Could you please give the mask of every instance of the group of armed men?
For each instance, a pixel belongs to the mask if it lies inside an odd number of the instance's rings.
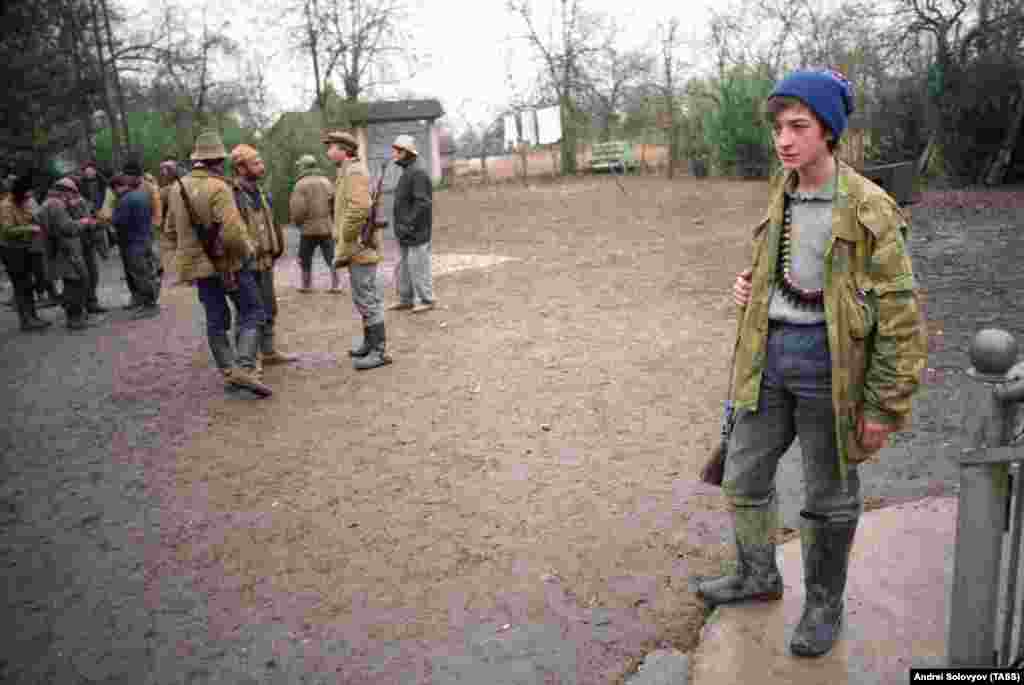
[[[163,263],[173,270],[178,282],[194,285],[205,312],[207,336],[212,356],[228,390],[246,389],[260,398],[273,394],[263,379],[263,365],[285,364],[297,358],[278,350],[275,333],[278,306],[274,283],[274,266],[286,250],[282,226],[274,219],[272,195],[261,186],[267,168],[257,148],[240,143],[228,153],[218,133],[208,130],[197,137],[190,157],[191,171],[182,177],[176,159],[161,162],[158,180],[131,162],[104,187],[94,163],[84,164],[80,175],[60,178],[50,187],[41,205],[32,197],[32,175],[12,176],[0,202],[0,255],[12,283],[22,331],[47,329],[52,323],[38,317],[35,298],[38,291],[62,303],[68,329],[77,330],[93,325],[106,308],[98,301],[99,257],[108,257],[110,240],[115,241],[123,262],[133,319],[159,316]],[[352,300],[363,324],[362,344],[349,352],[357,371],[376,368],[393,362],[386,350],[383,298],[377,283],[377,266],[383,259],[383,230],[389,222],[372,219],[381,185],[372,193],[368,169],[359,155],[359,140],[346,131],[333,130],[322,136],[327,156],[338,168],[333,185],[310,153],[297,160],[298,179],[289,199],[290,221],[301,230],[298,258],[301,268],[300,293],[313,293],[313,257],[318,248],[331,273],[330,293],[342,293],[338,268],[348,268]],[[435,308],[431,274],[432,182],[420,164],[414,138],[401,134],[392,145],[392,161],[404,170],[395,189],[393,227],[401,255],[395,272],[398,298],[387,310],[425,312]],[[226,160],[230,157],[233,177],[225,177]],[[64,285],[59,296],[54,285],[58,279]]]

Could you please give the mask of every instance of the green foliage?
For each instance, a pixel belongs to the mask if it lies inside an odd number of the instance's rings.
[[[325,157],[325,147],[321,141],[324,126],[319,111],[286,113],[282,115],[263,138],[259,147],[269,171],[264,185],[271,190],[274,198],[274,214],[279,223],[286,224],[289,218],[288,199],[298,178],[297,160],[306,153],[317,157],[323,174],[333,181],[335,174],[335,165]]]
[[[763,120],[762,111],[763,104],[771,92],[774,82],[767,75],[739,65],[715,82],[718,106],[706,112],[703,118],[704,132],[714,158],[720,171],[730,174],[740,173],[746,175],[750,170],[760,166],[766,171],[771,158],[772,144],[770,130]]]
[[[130,134],[134,147],[127,158],[139,161],[145,170],[155,174],[161,161],[169,157],[173,157],[180,160],[187,160],[191,153],[194,141],[189,139],[189,135],[169,124],[164,114],[156,112],[130,112],[127,117]],[[217,128],[228,152],[236,145],[244,141],[247,135],[234,117],[221,117]],[[97,161],[102,168],[111,168],[113,156],[111,131],[109,127],[98,132],[95,145]]]

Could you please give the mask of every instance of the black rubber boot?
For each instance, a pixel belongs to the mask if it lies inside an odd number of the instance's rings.
[[[781,599],[783,595],[783,582],[776,563],[776,550],[773,538],[777,517],[774,503],[755,507],[736,506],[734,510],[735,536],[737,551],[737,573],[705,580],[698,584],[697,593],[709,607],[747,600],[771,601]]]
[[[844,606],[843,598],[846,582],[850,554],[857,522],[833,522],[817,520],[805,520],[801,532],[801,545],[803,560],[806,597],[802,616],[794,632],[790,646],[793,655],[810,657],[822,655],[830,651],[838,636],[842,625]]]
[[[348,351],[350,357],[358,358],[365,357],[372,349],[370,344],[371,338],[368,327],[364,326],[363,331],[363,339],[360,347]]]
[[[384,323],[379,323],[368,327],[367,334],[370,339],[370,344],[371,348],[367,355],[360,357],[354,359],[353,365],[356,370],[366,370],[375,368],[392,363],[392,359],[386,354],[386,337]]]

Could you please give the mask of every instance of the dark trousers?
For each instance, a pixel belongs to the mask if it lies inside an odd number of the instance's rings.
[[[740,412],[731,437],[725,468],[723,490],[734,506],[758,506],[771,503],[775,497],[775,477],[779,460],[797,437],[800,441],[805,490],[804,509],[837,522],[856,521],[861,511],[860,484],[856,465],[849,465],[846,486],[842,486],[831,390],[831,358],[825,326],[779,325],[770,326],[757,412]]]
[[[94,305],[98,304],[97,294],[99,275],[99,270],[97,258],[97,241],[100,239],[91,235],[88,237],[83,237],[81,241],[82,243],[84,259],[88,275],[88,283],[86,289],[86,301],[87,305]]]
[[[273,336],[274,324],[278,310],[274,282],[274,273],[273,268],[255,272],[265,315],[264,330]]]
[[[35,292],[38,294],[48,293],[55,298],[58,296],[55,283],[49,276],[47,265],[48,262],[46,253],[36,252],[30,250],[28,254],[29,264]]]
[[[33,294],[33,276],[31,256],[27,248],[9,247],[0,247],[0,257],[9,276],[16,296],[32,298]]]
[[[226,290],[222,277],[218,275],[196,280],[199,300],[203,304],[206,316],[207,335],[211,338],[226,336],[231,326],[231,313],[228,303],[229,298],[234,306],[238,316],[238,330],[259,329],[264,324],[265,315],[255,271],[243,270],[238,272],[238,289]]]
[[[302,270],[307,272],[312,270],[312,263],[315,253],[318,248],[329,270],[334,270],[334,264],[335,242],[331,236],[308,236],[302,235],[300,239],[298,254],[300,265]]]
[[[154,268],[154,261],[151,248],[147,243],[131,243],[133,244],[122,245],[120,251],[125,271],[126,281],[134,299],[142,305],[147,306],[155,304],[157,300],[156,279]]]
[[[84,316],[87,298],[88,278],[79,279],[63,278],[62,302],[68,321],[72,321],[80,319]]]

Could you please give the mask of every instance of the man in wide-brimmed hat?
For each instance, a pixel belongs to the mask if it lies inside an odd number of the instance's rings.
[[[334,204],[334,223],[336,250],[335,267],[348,266],[353,301],[362,318],[364,336],[362,345],[349,353],[354,358],[353,365],[358,370],[370,369],[392,363],[386,352],[386,337],[382,301],[376,281],[378,264],[381,260],[381,231],[374,230],[368,233],[363,230],[369,216],[371,204],[369,179],[365,165],[359,157],[357,140],[345,131],[330,131],[321,139],[327,147],[327,157],[338,166]]]
[[[302,277],[301,287],[297,290],[302,293],[312,292],[312,268],[315,251],[319,249],[324,260],[331,272],[331,293],[340,293],[338,270],[334,266],[335,246],[333,236],[332,204],[334,196],[334,185],[325,177],[314,155],[302,155],[296,164],[299,176],[290,198],[290,222],[301,230],[300,244],[298,253]]]
[[[418,154],[413,137],[409,135],[399,135],[392,145],[393,160],[404,170],[395,190],[394,203],[394,232],[400,247],[400,259],[397,270],[397,283],[399,302],[389,306],[391,310],[410,310],[415,313],[428,311],[435,306],[432,284],[431,255],[432,223],[432,185],[430,177],[418,162]]]
[[[169,206],[163,233],[164,254],[175,253],[179,281],[194,284],[206,314],[207,335],[212,355],[229,388],[245,388],[265,398],[273,393],[262,381],[255,370],[265,316],[255,274],[252,267],[254,249],[235,203],[231,186],[224,177],[224,165],[227,153],[218,134],[208,130],[197,137],[192,155],[193,170],[168,193]],[[228,303],[229,297],[237,310],[237,349],[233,348],[228,335],[231,319]],[[219,226],[220,241],[211,238]],[[203,241],[199,232],[206,234]]]

